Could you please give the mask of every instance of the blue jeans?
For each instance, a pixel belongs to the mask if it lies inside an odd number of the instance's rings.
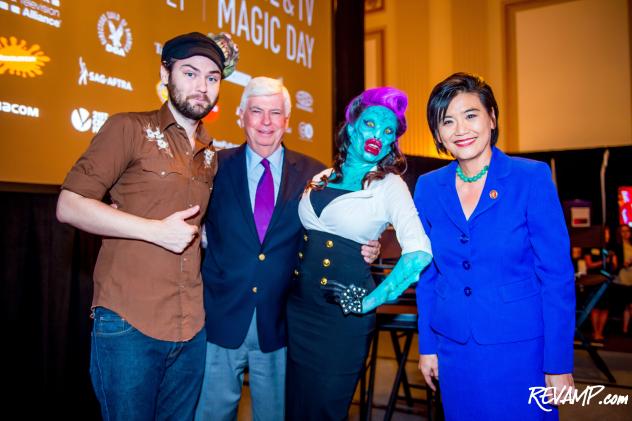
[[[201,387],[203,378],[206,346],[206,337],[204,329],[188,342],[171,342],[154,339],[141,333],[117,314],[103,307],[97,307],[94,311],[94,322],[92,336],[90,372],[96,396],[101,405],[103,420],[189,420],[193,419],[194,411]]]
[[[285,377],[287,348],[284,347],[272,352],[265,353],[260,350],[257,331],[256,310],[245,339],[241,346],[236,349],[227,349],[213,343],[207,343],[206,360],[206,366],[203,385],[195,416],[195,421],[232,421],[237,420],[238,405],[240,400],[245,369],[248,368],[253,420],[258,421],[282,421],[284,417],[285,395]]]

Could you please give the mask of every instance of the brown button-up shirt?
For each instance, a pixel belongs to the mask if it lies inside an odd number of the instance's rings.
[[[197,131],[195,148],[192,149],[184,128],[179,127],[166,103],[159,110],[150,112],[116,114],[109,119],[94,138],[87,151],[82,155],[66,177],[62,187],[85,197],[100,200],[108,193],[119,210],[145,218],[160,220],[176,212],[199,204],[200,212],[186,222],[199,226],[206,211],[214,176],[217,170],[217,159],[209,137],[200,123]],[[144,334],[157,339],[169,341],[187,341],[203,328],[204,320],[203,298],[200,264],[201,255],[199,235],[182,254],[176,254],[154,244],[142,241],[116,238],[104,238],[95,268],[93,307],[103,306],[117,313]]]

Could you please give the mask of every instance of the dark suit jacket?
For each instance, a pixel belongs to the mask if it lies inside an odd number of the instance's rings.
[[[456,191],[455,182],[456,160],[440,169],[421,176],[417,183],[414,197],[424,228],[432,243],[434,261],[422,275],[418,287],[420,354],[436,354],[436,332],[463,344],[472,335],[479,344],[495,344],[544,337],[544,370],[549,373],[571,373],[573,368],[573,344],[575,313],[574,270],[571,263],[569,239],[562,211],[549,168],[545,163],[519,158],[512,158],[493,147],[493,154],[484,188],[478,204],[469,219],[465,219]]]
[[[285,149],[281,181],[274,211],[263,245],[258,240],[250,199],[246,170],[246,151],[244,143],[238,148],[219,151],[218,156],[219,166],[205,222],[208,245],[202,267],[206,321],[207,340],[226,348],[237,348],[243,343],[255,308],[257,309],[257,324],[260,348],[264,352],[271,352],[286,345],[286,321],[285,315],[286,299],[293,271],[296,266],[302,228],[298,215],[298,203],[307,181],[325,168],[321,163],[307,156]]]

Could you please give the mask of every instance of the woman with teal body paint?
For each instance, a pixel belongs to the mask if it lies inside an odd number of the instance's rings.
[[[288,350],[286,418],[290,420],[341,420],[347,418],[348,409],[365,360],[375,324],[375,309],[384,302],[396,299],[413,283],[417,281],[422,270],[433,259],[430,244],[421,224],[409,190],[400,175],[406,168],[405,160],[398,147],[398,139],[406,130],[405,111],[408,97],[402,92],[392,88],[368,89],[353,100],[346,109],[346,120],[339,133],[339,152],[332,168],[316,176],[305,192],[299,204],[299,215],[305,229],[304,246],[299,256],[300,264],[295,274],[297,278],[288,299]],[[361,244],[378,237],[390,223],[394,226],[402,251],[402,256],[390,274],[376,287],[367,264],[359,253]]]

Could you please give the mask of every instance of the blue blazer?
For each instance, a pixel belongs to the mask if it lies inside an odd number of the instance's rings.
[[[237,348],[244,342],[255,307],[257,311],[257,324],[260,348],[264,352],[274,351],[286,345],[286,298],[293,270],[296,266],[302,228],[298,215],[298,202],[308,180],[325,168],[321,163],[304,155],[285,149],[280,187],[271,221],[263,243],[259,243],[250,200],[246,169],[246,152],[244,144],[237,148],[218,152],[218,170],[205,221],[208,244],[202,266],[207,340],[226,348]]]
[[[416,185],[414,200],[426,232],[431,239],[434,261],[421,276],[417,288],[419,314],[420,354],[436,354],[436,333],[463,344],[472,336],[480,344],[504,343],[544,337],[544,371],[551,374],[572,372],[575,310],[574,271],[571,263],[569,238],[560,204],[549,167],[544,163],[526,159],[509,157],[494,147],[488,174],[479,202],[469,219],[465,219],[455,187],[456,161],[420,177]]]

